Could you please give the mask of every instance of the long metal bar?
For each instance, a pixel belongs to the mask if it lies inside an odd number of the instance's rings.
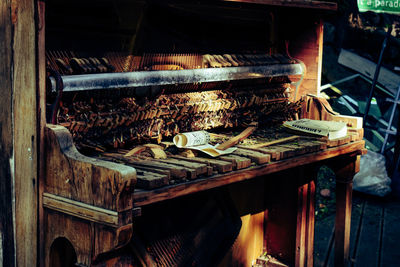
[[[373,95],[376,83],[378,78],[382,63],[383,56],[389,37],[391,36],[392,26],[390,25],[383,41],[382,46],[380,53],[373,80],[366,106],[363,118],[364,125],[366,123]]]
[[[127,88],[161,85],[181,84],[192,83],[225,81],[279,76],[290,75],[301,75],[305,71],[301,64],[273,64],[275,65],[257,66],[234,67],[218,68],[192,69],[180,70],[144,71],[131,72],[121,73],[102,73],[96,74],[74,75],[61,76],[63,87],[63,92],[81,91],[106,89]],[[50,76],[51,88],[53,92],[57,91],[55,79]]]

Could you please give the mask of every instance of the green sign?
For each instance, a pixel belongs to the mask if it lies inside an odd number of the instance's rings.
[[[385,13],[400,14],[400,0],[357,0],[358,4],[359,11],[362,12],[371,11],[379,13]]]

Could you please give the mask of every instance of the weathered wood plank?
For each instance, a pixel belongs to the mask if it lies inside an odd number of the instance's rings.
[[[356,251],[359,242],[359,235],[357,234],[360,226],[360,223],[362,219],[365,205],[364,201],[359,199],[356,196],[353,200],[352,210],[351,223],[350,245],[350,258],[351,262],[356,261],[355,257]],[[334,253],[332,251],[331,264],[332,265],[333,265],[334,259],[333,255]]]
[[[225,155],[227,156],[223,156],[219,157],[220,160],[227,161],[233,163],[233,168],[236,170],[238,170],[250,167],[251,165],[251,161],[249,158],[237,156],[235,155]]]
[[[342,158],[337,158],[333,161],[332,161],[330,166],[335,173],[336,177],[336,207],[335,230],[335,266],[346,266],[349,262],[350,251],[349,248],[350,237],[352,198],[352,180],[354,175],[358,170],[359,162],[359,157],[353,156],[354,157]]]
[[[44,246],[46,255],[45,260],[47,264],[46,266],[50,266],[50,249],[53,242],[56,238],[60,237],[64,237],[71,243],[75,250],[81,252],[77,254],[77,262],[85,265],[90,266],[91,259],[90,258],[92,244],[90,238],[81,238],[86,236],[89,237],[94,229],[92,227],[90,223],[79,218],[75,218],[69,215],[49,210],[48,212],[45,212],[44,219],[44,226],[47,229],[44,242],[46,242]]]
[[[361,266],[379,266],[380,243],[381,227],[382,209],[382,205],[378,202],[367,200],[365,205],[364,212],[362,219],[362,223],[360,227],[360,236],[358,242],[358,246],[355,257],[355,261],[356,265]]]
[[[315,231],[314,254],[314,262],[315,266],[333,266],[331,265],[325,265],[325,260],[326,262],[331,255],[333,260],[333,240],[335,215],[333,214],[321,220],[316,220]]]
[[[279,148],[275,146],[268,147],[262,148],[248,148],[244,146],[240,146],[240,148],[246,149],[249,150],[256,151],[261,153],[268,154],[270,155],[272,160],[279,160],[283,158],[281,148]]]
[[[297,214],[296,235],[295,266],[299,266],[303,267],[306,266],[306,233],[307,205],[307,201],[308,183],[298,187],[298,195]]]
[[[400,259],[399,247],[400,233],[400,228],[398,227],[398,223],[400,220],[400,202],[394,202],[388,203],[385,207],[384,218],[382,248],[381,262],[380,266],[398,266]]]
[[[300,155],[304,154],[308,152],[306,146],[302,145],[298,143],[294,144],[282,144],[277,146],[283,148],[288,148],[289,150],[293,152],[293,156]]]
[[[150,189],[158,188],[169,184],[169,176],[166,174],[160,174],[153,171],[151,172],[143,170],[137,168],[137,182],[136,186],[137,188]]]
[[[37,1],[37,57],[38,89],[38,108],[37,112],[39,125],[38,138],[39,147],[38,148],[38,169],[39,167],[38,176],[38,217],[39,225],[43,225],[44,221],[44,213],[42,199],[42,195],[44,191],[44,180],[45,166],[44,153],[45,151],[44,146],[45,142],[44,140],[45,136],[44,131],[46,124],[46,66],[45,43],[45,1]],[[38,239],[39,247],[39,266],[44,266],[44,227],[38,227],[39,231]]]
[[[295,150],[291,149],[293,148],[277,145],[270,148],[271,149],[275,149],[278,153],[279,151],[279,156],[277,160],[286,159],[292,157],[294,157],[296,154]],[[268,148],[267,149],[268,151]]]
[[[51,193],[92,205],[107,209],[120,211],[132,208],[131,196],[128,192],[132,192],[136,181],[136,170],[129,166],[92,158],[84,156],[78,152],[73,144],[71,135],[63,126],[47,125],[46,129],[46,151],[45,155],[46,165],[46,171],[45,180],[46,192]]]
[[[13,15],[13,66],[13,116],[14,134],[15,188],[16,258],[17,266],[35,266],[37,261],[37,195],[38,191],[37,170],[37,104],[36,99],[37,95],[36,80],[36,40],[35,1],[31,0],[23,0],[19,1],[11,1],[11,11]]]
[[[43,193],[43,201],[44,207],[87,220],[95,222],[103,223],[118,226],[118,214],[117,212],[100,208],[72,200],[48,193]]]
[[[334,233],[335,215],[333,214],[323,219],[316,221],[315,237],[315,241],[314,260],[315,266],[334,266],[334,248],[333,244],[334,240]],[[363,214],[363,204],[364,200],[361,200],[356,197],[353,200],[351,222],[350,247],[350,261],[355,263],[355,266],[357,266],[357,262],[355,256],[359,242],[359,237],[358,232],[360,220],[362,220]]]
[[[251,158],[250,159],[257,164],[264,164],[270,162],[271,157],[269,154],[265,154],[255,151],[248,150],[240,148],[238,148],[232,153],[235,155]]]
[[[326,144],[323,143],[318,141],[306,140],[299,140],[299,142],[298,143],[306,148],[307,153],[310,153],[319,151],[327,148]]]
[[[359,244],[359,239],[360,235],[359,231],[360,227],[360,223],[362,223],[364,212],[365,204],[365,200],[357,200],[360,204],[355,204],[355,206],[353,202],[352,208],[351,223],[350,244],[349,248],[350,254],[349,252],[349,257],[350,262],[357,266],[356,261],[357,263],[356,255]],[[329,254],[326,255],[325,260],[325,266],[334,266],[334,255],[335,257],[334,249],[333,245],[330,249]],[[333,243],[334,241],[334,235],[333,237]]]
[[[358,55],[347,50],[342,49],[338,59],[339,63],[360,73],[364,75],[372,80],[374,76],[376,67],[377,65],[373,62]],[[381,67],[378,79],[378,82],[386,88],[395,95],[397,91],[398,86],[400,83],[400,75],[396,74],[384,67]]]

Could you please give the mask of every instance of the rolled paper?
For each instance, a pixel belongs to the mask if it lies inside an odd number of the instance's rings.
[[[176,135],[173,139],[174,144],[179,148],[183,148],[202,145],[208,144],[210,140],[210,136],[208,132],[204,131],[196,131],[192,132],[183,133]]]

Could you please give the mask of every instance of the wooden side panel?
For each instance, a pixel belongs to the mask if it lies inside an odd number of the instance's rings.
[[[266,249],[267,253],[273,256],[291,266],[295,264],[296,254],[296,242],[298,199],[298,191],[297,182],[294,177],[297,177],[299,173],[299,169],[296,168],[289,171],[285,171],[272,175],[268,177],[266,196],[268,212],[268,216],[266,217],[265,234]]]
[[[45,160],[46,164],[45,181],[46,192],[50,193],[99,207],[116,211],[128,210],[132,208],[131,194],[136,181],[136,172],[134,168],[119,164],[93,159],[80,154],[76,149],[72,142],[72,138],[68,131],[63,127],[59,126],[49,125],[46,129],[46,147]]]
[[[232,259],[236,266],[242,266],[251,267],[254,260],[258,258],[262,254],[263,250],[263,232],[264,216],[264,212],[260,212],[256,214],[248,214],[241,217],[242,223],[242,227],[238,237],[232,249]]]
[[[283,26],[280,31],[285,33],[280,33],[283,40],[280,40],[287,42],[289,54],[294,58],[301,60],[306,66],[306,74],[297,94],[297,101],[302,95],[311,94],[318,95],[321,79],[322,59],[323,37],[323,26],[318,15],[315,13],[304,11],[300,19],[297,9],[293,14],[289,12],[284,13],[282,18],[279,21]]]
[[[267,253],[274,256],[285,263],[291,266],[313,266],[313,252],[314,230],[315,207],[314,206],[316,169],[314,165],[307,165],[307,166],[285,171],[275,175],[274,182],[266,186],[272,189],[265,194],[268,201],[268,214],[266,211],[265,232],[265,246]]]
[[[11,8],[10,10],[11,0],[0,1],[0,92],[0,180],[0,234],[2,241],[0,244],[0,249],[2,256],[0,259],[0,266],[8,266],[13,267],[15,258],[14,243],[13,213],[12,204],[14,197],[12,193],[12,169],[14,165],[12,160],[13,156],[13,141],[12,112],[13,108],[12,101],[12,45]]]
[[[297,227],[296,234],[296,249],[295,266],[313,266],[314,232],[315,208],[315,180],[317,175],[316,168],[310,164],[304,171],[304,176],[299,178],[301,178],[298,189]]]
[[[16,257],[18,266],[35,266],[37,258],[37,190],[38,185],[37,178],[37,118],[36,111],[37,107],[36,96],[36,68],[35,9],[33,0],[23,0],[19,1],[12,1],[13,24],[14,28],[13,53],[13,91],[14,105],[13,112],[14,134],[15,186],[15,211],[16,233]]]
[[[307,225],[307,202],[308,184],[304,184],[298,188],[298,199],[297,218],[296,241],[296,249],[295,266],[304,267],[306,262],[306,238],[307,238],[306,234],[307,230],[306,231]]]
[[[77,257],[77,263],[87,266],[91,266],[92,262],[99,258],[98,262],[102,262],[106,259],[115,256],[115,255],[108,253],[120,248],[130,240],[132,232],[132,225],[128,225],[117,229],[113,227],[106,226],[88,221],[55,211],[54,211],[45,208],[43,224],[46,229],[46,234],[44,240],[44,262],[42,266],[53,267],[51,263],[55,261],[53,259],[56,255],[51,248],[52,244],[59,238],[66,238],[71,244]],[[60,250],[60,254],[64,253]]]
[[[231,185],[229,190],[232,198],[238,211],[241,216],[242,226],[238,236],[230,252],[226,255],[225,259],[220,266],[242,266],[251,267],[255,260],[262,254],[264,246],[264,203],[264,182],[261,178],[253,181]]]
[[[45,254],[45,266],[50,267],[50,249],[52,244],[56,238],[61,237],[66,238],[72,245],[77,256],[78,263],[85,264],[86,266],[90,266],[91,259],[90,258],[92,247],[93,228],[89,222],[78,219],[74,219],[73,217],[56,212],[49,211],[44,213],[44,227],[48,230],[44,240]]]

